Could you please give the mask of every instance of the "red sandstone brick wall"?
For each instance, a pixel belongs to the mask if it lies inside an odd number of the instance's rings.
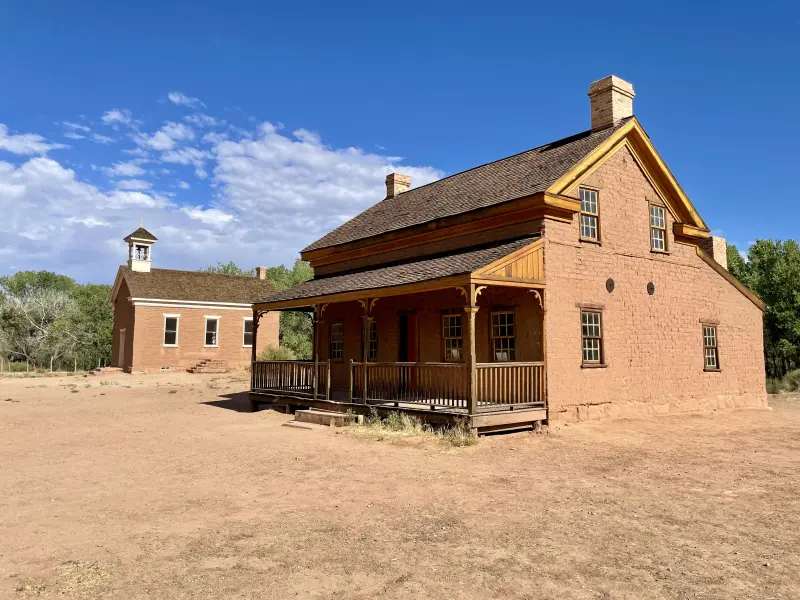
[[[130,366],[133,371],[152,371],[167,367],[174,369],[186,369],[207,358],[222,360],[231,368],[244,367],[250,364],[252,348],[243,346],[243,319],[252,316],[251,310],[223,310],[211,308],[183,308],[135,306],[135,326],[127,331],[127,335],[132,344],[132,362]],[[257,337],[258,353],[269,345],[278,346],[279,313],[268,313],[260,319]],[[179,315],[178,347],[163,347],[164,314]],[[218,328],[218,348],[205,348],[205,315],[220,317]],[[117,335],[117,324],[115,320],[115,334]]]
[[[546,314],[545,319],[549,410],[552,421],[589,419],[743,406],[766,406],[761,311],[696,255],[695,247],[674,242],[672,234],[672,217],[668,214],[668,255],[650,252],[648,202],[659,198],[626,147],[621,149],[582,183],[599,189],[601,245],[579,242],[578,216],[569,224],[547,221],[545,231]],[[606,368],[590,369],[581,368],[580,303],[602,304]],[[701,327],[701,321],[716,321],[721,372],[704,372]],[[608,278],[614,278],[615,290],[609,294],[605,285]],[[647,283],[654,282],[655,295],[647,295]],[[578,196],[577,186],[568,194]]]
[[[129,369],[133,353],[134,313],[132,303],[126,299],[130,296],[127,284],[123,281],[117,296],[117,300],[114,309],[114,324],[112,342],[112,366]],[[125,328],[125,348],[122,356],[120,356],[120,340],[121,338],[120,331]]]

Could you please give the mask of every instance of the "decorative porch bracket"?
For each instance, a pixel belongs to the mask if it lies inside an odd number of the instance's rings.
[[[466,351],[466,359],[468,374],[468,386],[467,411],[470,416],[477,414],[478,402],[476,380],[476,354],[475,325],[476,315],[479,309],[477,305],[477,297],[486,286],[477,286],[474,284],[470,284],[468,290],[464,288],[458,288],[468,296],[470,304],[464,307],[467,319],[467,333],[468,341]]]

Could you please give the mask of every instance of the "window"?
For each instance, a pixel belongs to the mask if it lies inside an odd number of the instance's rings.
[[[650,218],[651,240],[651,249],[654,251],[666,251],[666,228],[665,211],[664,207],[654,205],[650,205]]]
[[[135,260],[149,260],[149,246],[139,245],[135,245]]]
[[[717,337],[716,326],[712,325],[703,325],[702,329],[703,335],[704,365],[705,370],[719,370],[719,359],[717,343]]]
[[[210,347],[214,347],[218,346],[218,329],[219,317],[206,317],[205,338],[205,346]]]
[[[599,311],[591,311],[585,310],[581,312],[582,336],[582,359],[584,364],[601,364],[603,356],[602,339],[601,314]]]
[[[458,361],[462,359],[462,322],[461,315],[455,314],[447,314],[442,316],[442,326],[444,350],[444,357],[445,361]]]
[[[243,347],[252,347],[253,343],[253,320],[250,316],[244,319],[243,332]]]
[[[178,346],[178,315],[165,315],[164,328],[164,337],[163,346]]]
[[[598,192],[595,190],[580,188],[580,198],[581,202],[580,215],[580,238],[588,240],[599,241],[599,229],[598,196]]]
[[[513,311],[503,311],[491,313],[491,337],[493,356],[495,361],[515,361],[515,344],[514,315]]]
[[[344,327],[343,323],[332,323],[330,329],[330,359],[343,359],[344,357],[343,347],[344,337]]]
[[[377,326],[377,322],[373,320],[369,322],[368,331],[368,360],[373,361],[377,361],[378,357],[378,349]]]

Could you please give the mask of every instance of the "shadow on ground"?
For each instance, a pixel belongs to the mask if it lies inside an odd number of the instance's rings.
[[[219,395],[219,399],[200,403],[206,405],[231,410],[237,412],[253,412],[249,399],[249,392],[238,392]]]

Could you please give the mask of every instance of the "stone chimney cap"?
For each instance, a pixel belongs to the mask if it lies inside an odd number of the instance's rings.
[[[623,119],[633,116],[633,100],[635,93],[632,84],[614,75],[611,75],[591,83],[589,87],[588,95],[591,103],[591,124],[593,131],[611,126]]]
[[[390,173],[386,178],[386,188],[387,192],[386,199],[391,198],[409,190],[411,183],[411,176],[399,173]]]

